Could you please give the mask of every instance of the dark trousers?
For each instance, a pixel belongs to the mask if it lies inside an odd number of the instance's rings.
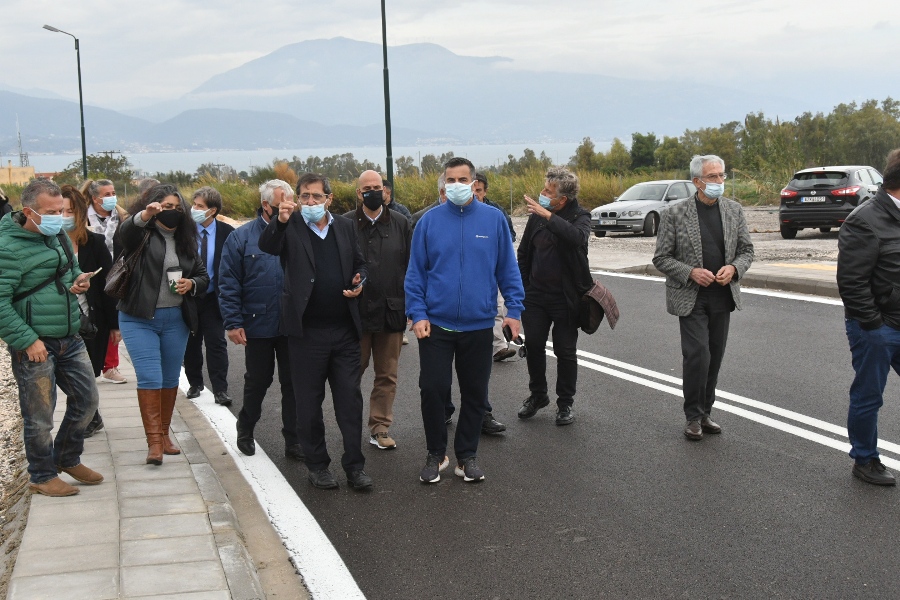
[[[359,384],[360,362],[360,341],[353,325],[328,329],[305,328],[303,337],[289,336],[289,350],[294,372],[300,374],[292,381],[296,400],[298,431],[308,468],[312,470],[320,470],[328,467],[330,460],[326,447],[322,406],[324,401],[326,379],[330,386],[336,419],[343,438],[344,453],[342,457],[342,466],[346,472],[363,469],[365,460],[361,447],[363,402]]]
[[[576,356],[578,333],[578,323],[570,317],[565,297],[561,294],[548,294],[531,290],[527,290],[522,317],[522,321],[525,334],[526,359],[529,375],[529,389],[532,397],[546,397],[548,393],[548,384],[546,374],[546,344],[552,328],[553,351],[557,358],[557,379],[556,384],[557,404],[560,408],[573,405],[577,381],[577,360]]]
[[[199,325],[197,333],[189,337],[184,357],[185,372],[190,386],[202,386],[204,382],[202,370],[204,360],[202,347],[205,340],[207,371],[211,387],[214,393],[227,392],[228,388],[227,377],[229,366],[223,319],[219,308],[217,292],[213,291],[197,303]]]
[[[710,415],[714,401],[718,375],[726,347],[731,313],[727,310],[712,310],[707,297],[700,293],[690,315],[679,318],[683,361],[683,381],[684,411],[687,421],[699,420]]]
[[[278,368],[278,375],[281,391],[282,432],[286,446],[299,444],[296,404],[292,382],[287,335],[270,338],[248,338],[245,348],[245,368],[243,402],[238,418],[241,423],[252,428],[261,419],[262,403],[268,389],[273,382],[276,363]]]
[[[428,452],[442,457],[446,454],[447,446],[446,408],[452,381],[452,369],[455,357],[457,379],[461,394],[459,415],[454,442],[455,455],[458,460],[476,456],[483,418],[486,409],[492,362],[492,328],[466,332],[454,332],[432,325],[430,336],[419,340],[421,408]]]

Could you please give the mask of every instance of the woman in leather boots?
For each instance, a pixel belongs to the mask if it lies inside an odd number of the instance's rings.
[[[198,323],[195,297],[204,295],[209,283],[209,277],[197,250],[197,227],[190,214],[190,209],[174,185],[160,184],[147,189],[130,210],[130,216],[120,224],[117,234],[127,257],[136,251],[147,238],[129,282],[126,297],[118,302],[120,330],[136,372],[138,400],[148,445],[147,464],[161,465],[164,454],[180,454],[168,435],[174,407],[181,366],[189,334],[196,332]]]

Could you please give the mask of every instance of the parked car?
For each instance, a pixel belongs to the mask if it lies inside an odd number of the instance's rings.
[[[639,183],[629,188],[611,203],[596,208],[591,211],[591,227],[596,237],[604,237],[607,232],[626,232],[641,233],[647,237],[656,236],[661,214],[671,206],[692,197],[697,189],[690,180],[658,180]]]
[[[786,239],[795,239],[798,230],[806,228],[817,228],[824,233],[841,226],[847,216],[858,206],[874,196],[883,180],[881,174],[875,169],[869,166],[827,166],[799,170],[780,194],[781,198],[779,217],[781,236]]]

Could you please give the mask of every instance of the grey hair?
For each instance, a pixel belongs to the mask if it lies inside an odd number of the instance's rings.
[[[100,179],[102,180],[92,181],[89,187],[89,193],[92,198],[98,198],[100,191],[100,187],[114,185],[114,183],[107,179]]]
[[[21,204],[23,208],[27,207],[33,210],[36,208],[37,200],[38,196],[45,193],[54,197],[62,195],[60,187],[54,182],[45,178],[37,178],[30,181],[21,194]]]
[[[563,167],[551,167],[546,174],[546,179],[548,183],[555,183],[558,197],[564,196],[569,200],[576,200],[580,189],[579,180],[575,174]]]
[[[285,197],[289,198],[293,198],[294,194],[294,190],[290,184],[280,179],[274,179],[264,183],[259,187],[259,191],[261,198],[261,202],[267,202],[271,205],[274,198],[274,190],[279,188],[284,191]]]
[[[153,178],[145,178],[140,181],[138,185],[138,190],[140,196],[150,188],[161,183],[158,180]]]
[[[725,165],[724,160],[720,157],[716,155],[694,155],[690,163],[690,172],[691,178],[701,178],[703,173],[703,166],[708,163],[713,162],[721,164],[724,171]]]
[[[438,176],[437,184],[439,192],[445,190],[446,188],[446,177],[445,173],[441,173],[439,177]]]

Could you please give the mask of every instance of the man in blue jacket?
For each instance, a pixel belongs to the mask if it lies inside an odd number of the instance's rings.
[[[451,384],[451,369],[455,359],[461,402],[454,443],[457,466],[454,472],[468,482],[482,481],[485,476],[476,461],[478,443],[487,402],[492,356],[493,329],[498,286],[506,301],[508,314],[502,323],[510,328],[514,337],[518,335],[524,292],[507,224],[501,212],[474,200],[472,185],[475,180],[475,166],[465,158],[453,157],[444,166],[446,202],[423,215],[415,228],[405,286],[407,312],[419,343],[421,404],[428,454],[419,479],[427,484],[440,481],[440,473],[448,464],[445,407]]]
[[[245,367],[243,403],[237,419],[237,447],[245,455],[255,455],[254,427],[261,417],[262,403],[268,389],[272,385],[276,361],[281,392],[282,418],[286,457],[300,461],[304,458],[298,435],[296,407],[291,377],[287,336],[279,334],[280,315],[280,299],[284,277],[279,258],[259,250],[258,242],[260,235],[278,211],[278,206],[283,199],[293,200],[295,192],[287,182],[276,179],[260,185],[261,204],[257,218],[234,231],[226,240],[221,256],[219,275],[219,304],[226,332],[232,343],[245,346]]]

